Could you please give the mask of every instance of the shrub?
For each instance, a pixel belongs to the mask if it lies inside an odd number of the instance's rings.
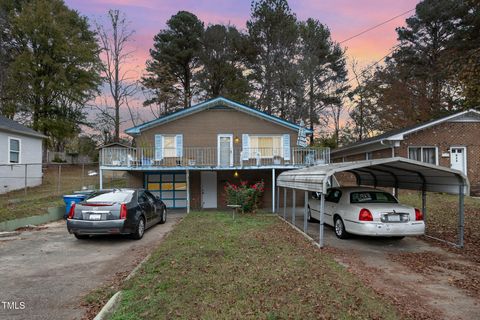
[[[264,183],[265,182],[261,181],[249,186],[246,181],[242,181],[239,185],[232,184],[227,182],[225,186],[226,199],[227,205],[240,205],[243,212],[255,212],[259,208],[260,202],[264,192]]]

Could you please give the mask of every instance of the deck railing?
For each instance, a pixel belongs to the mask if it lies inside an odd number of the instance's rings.
[[[330,162],[330,148],[308,148],[294,147],[289,149],[275,148],[250,148],[246,149],[238,148],[232,148],[220,149],[213,147],[184,147],[182,150],[172,149],[138,148],[121,148],[114,147],[101,149],[100,156],[100,162],[102,166],[111,167],[205,167],[213,168],[214,167],[241,167],[284,166],[300,167],[309,166],[317,164],[325,164]]]

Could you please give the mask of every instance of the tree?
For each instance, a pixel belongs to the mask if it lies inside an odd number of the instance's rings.
[[[202,38],[202,44],[200,54],[200,61],[201,69],[197,75],[199,86],[205,98],[213,98],[218,96],[222,96],[245,103],[249,100],[250,86],[249,79],[245,74],[245,58],[243,54],[245,49],[246,41],[245,36],[238,31],[234,26],[214,25],[209,25],[205,31]]]
[[[165,84],[165,78],[173,76],[176,82],[179,83],[182,90],[183,100],[183,107],[191,107],[192,98],[196,92],[196,87],[193,81],[194,70],[198,67],[201,44],[201,39],[204,29],[203,23],[192,13],[185,11],[179,11],[176,15],[172,16],[167,22],[167,29],[160,31],[154,38],[154,48],[150,50],[151,59],[146,69],[149,74],[143,82],[146,87],[150,89],[158,89],[156,80],[161,79]],[[166,74],[157,74],[157,72],[166,72]],[[154,87],[147,86],[153,82]]]
[[[113,101],[113,108],[114,114],[111,115],[109,108],[101,109],[101,116],[112,122],[114,128],[113,141],[117,142],[120,141],[120,110],[122,106],[126,106],[129,110],[133,124],[136,125],[129,105],[129,100],[134,96],[137,91],[136,79],[128,74],[134,71],[126,69],[126,65],[131,57],[131,51],[128,51],[127,45],[132,39],[134,31],[129,29],[129,24],[126,19],[126,16],[118,10],[109,10],[108,14],[109,28],[103,26],[98,23],[96,25],[97,32],[102,51],[101,55],[103,59],[102,68],[103,78],[108,87],[110,95]]]
[[[340,48],[339,44],[332,42],[331,35],[329,29],[317,20],[310,19],[300,24],[300,66],[304,80],[306,109],[306,118],[312,131],[315,125],[321,123],[319,118],[324,109],[329,106],[335,126],[338,139],[338,117],[341,111],[343,99],[348,89],[346,82],[347,74],[344,50]]]
[[[292,65],[296,53],[297,31],[296,16],[291,10],[286,0],[258,0],[251,3],[251,18],[247,22],[247,27],[251,46],[255,51],[250,66],[255,76],[255,86],[258,92],[258,107],[263,110],[269,113],[277,113],[282,116],[287,116],[286,101],[291,91],[291,84],[289,76],[296,70]],[[278,105],[277,109],[274,107]]]
[[[22,6],[21,11],[10,18],[12,44],[16,47],[17,53],[8,68],[9,77],[6,84],[8,100],[4,102],[14,110],[16,106],[24,106],[26,112],[34,129],[51,136],[51,142],[56,149],[61,149],[65,142],[79,131],[80,125],[85,123],[85,117],[84,104],[97,93],[97,88],[100,82],[99,69],[98,46],[93,32],[89,30],[89,25],[86,18],[79,16],[77,12],[66,7],[62,0],[33,0]]]

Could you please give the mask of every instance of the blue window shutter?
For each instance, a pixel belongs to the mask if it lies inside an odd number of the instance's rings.
[[[176,135],[175,139],[176,147],[176,157],[183,157],[183,135],[181,134],[177,135]]]
[[[159,161],[163,159],[163,136],[159,134],[156,134],[155,137],[155,160],[159,160]]]
[[[289,134],[285,134],[282,136],[283,152],[283,159],[289,161],[290,159],[290,136]]]
[[[249,135],[247,134],[242,134],[242,160],[249,160],[250,156],[250,144]]]

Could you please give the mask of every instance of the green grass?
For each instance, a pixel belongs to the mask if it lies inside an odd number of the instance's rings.
[[[139,273],[125,285],[123,299],[112,319],[254,319],[312,319],[325,318],[348,319],[397,319],[402,317],[393,306],[365,286],[356,278],[333,260],[329,253],[312,247],[304,238],[273,215],[243,215],[233,221],[230,213],[201,213],[195,212],[188,215],[172,232],[141,269]]]
[[[83,172],[81,166],[66,165],[62,165],[60,185],[58,178],[58,165],[51,165],[43,168],[43,180],[42,185],[28,188],[26,196],[23,189],[14,191],[0,195],[0,222],[20,218],[38,215],[47,214],[47,207],[54,207],[64,205],[62,195],[71,193],[75,190],[79,190],[84,186],[93,186],[98,189],[99,181],[99,176],[87,176],[88,170],[96,170],[98,173],[98,166],[86,166]],[[126,186],[126,179],[113,177],[109,174],[104,177],[104,188],[117,187],[122,187]],[[122,173],[117,173],[117,177],[121,174]],[[82,172],[84,175],[82,179]]]

